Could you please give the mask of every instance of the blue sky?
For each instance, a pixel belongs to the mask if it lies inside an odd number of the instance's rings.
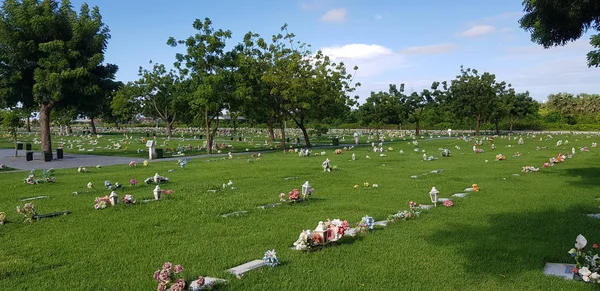
[[[167,47],[166,42],[170,36],[180,39],[194,34],[191,24],[195,19],[209,17],[216,28],[228,29],[233,32],[232,44],[238,43],[246,32],[252,31],[270,38],[286,22],[289,30],[297,35],[297,39],[312,45],[314,50],[320,49],[338,61],[344,61],[348,67],[360,66],[355,79],[363,84],[358,91],[363,101],[370,91],[387,90],[389,84],[406,83],[406,89],[418,91],[429,87],[433,81],[451,80],[458,74],[461,65],[496,74],[497,79],[511,83],[517,91],[530,91],[534,98],[541,101],[549,94],[558,92],[585,93],[600,93],[600,69],[587,67],[585,55],[591,48],[588,35],[566,46],[546,50],[530,41],[529,34],[518,27],[517,21],[522,15],[522,0],[487,1],[463,0],[459,1],[357,0],[297,0],[217,1],[187,0],[168,1],[162,0],[90,0],[86,2],[92,6],[99,6],[105,22],[111,28],[111,36],[105,61],[119,65],[118,79],[124,81],[136,80],[139,66],[149,67],[149,60],[171,65],[178,48]],[[72,2],[77,10],[83,1],[77,0]]]

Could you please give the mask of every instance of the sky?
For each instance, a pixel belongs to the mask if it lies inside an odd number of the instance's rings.
[[[477,0],[446,1],[418,0],[258,0],[254,1],[156,0],[86,0],[89,6],[99,6],[104,22],[110,27],[111,35],[106,54],[106,62],[117,64],[119,68],[117,79],[124,82],[136,80],[139,66],[150,68],[149,60],[171,66],[180,48],[169,47],[166,42],[169,37],[183,39],[195,34],[192,24],[195,19],[211,18],[215,28],[232,31],[233,35],[230,46],[240,42],[245,32],[252,31],[269,39],[287,22],[289,31],[296,34],[296,39],[311,45],[313,50],[321,50],[336,61],[343,61],[350,70],[355,65],[359,67],[354,79],[363,85],[356,91],[362,102],[373,91],[387,90],[390,84],[404,84],[408,93],[429,88],[434,81],[453,80],[462,66],[496,74],[497,80],[511,83],[517,92],[529,91],[536,101],[544,101],[549,94],[561,92],[577,93],[600,93],[600,68],[587,68],[586,53],[593,49],[589,44],[589,33],[580,39],[565,46],[546,49],[532,42],[529,33],[519,27],[518,20],[523,15],[522,0],[485,1]],[[75,10],[85,1],[73,0]]]

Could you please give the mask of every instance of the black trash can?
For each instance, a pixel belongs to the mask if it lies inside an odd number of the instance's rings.
[[[21,143],[17,143],[17,150],[23,150],[23,144]]]
[[[337,138],[332,138],[332,142],[333,146],[339,146],[339,138],[335,137]]]
[[[286,142],[290,143],[288,142],[290,142],[290,138],[288,136],[286,139]]]
[[[157,159],[162,158],[163,158],[163,155],[164,153],[162,148],[159,148],[155,149],[156,153],[156,157]]]
[[[242,141],[242,137],[238,137],[238,141],[241,142]]]
[[[296,144],[299,144],[300,142],[300,138],[296,138]]]
[[[33,159],[33,152],[27,152],[26,155],[26,161],[32,161]]]
[[[203,139],[203,135],[201,135],[200,134],[199,139]]]
[[[53,152],[44,152],[43,154],[44,160],[45,162],[49,162],[52,161],[53,154],[51,153]]]
[[[57,159],[63,159],[63,148],[57,148],[56,152],[57,156]]]
[[[146,132],[146,137],[150,137],[150,133],[148,132]]]
[[[230,140],[233,141],[234,139],[234,137],[231,137]]]
[[[31,151],[32,149],[32,145],[30,143],[26,143],[25,146],[26,151]]]

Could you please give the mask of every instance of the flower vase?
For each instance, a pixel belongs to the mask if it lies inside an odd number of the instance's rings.
[[[153,196],[154,194],[154,199],[156,200],[160,200],[161,196],[161,192],[157,191],[154,191]]]

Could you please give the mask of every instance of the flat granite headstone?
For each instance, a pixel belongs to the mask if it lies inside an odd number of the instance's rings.
[[[217,193],[216,192],[218,191],[216,190],[207,190],[207,192]]]
[[[46,199],[50,197],[48,196],[36,196],[38,197],[24,198],[19,201],[29,201],[39,199]]]
[[[292,176],[294,177],[287,177],[283,179],[285,180],[295,180],[299,178],[296,176]]]
[[[267,263],[263,260],[255,260],[248,262],[238,266],[229,269],[226,271],[236,276],[238,276],[244,274],[244,273],[257,268],[267,265]]]
[[[512,176],[520,176],[520,174],[512,174]]]
[[[472,188],[467,188],[463,191],[468,192],[472,192],[475,190]]]
[[[600,219],[600,213],[598,214],[587,214],[588,217],[591,217],[596,219]]]
[[[282,204],[283,203],[275,203],[271,204],[263,205],[256,207],[259,208],[264,209],[273,208]]]
[[[439,170],[434,170],[429,173],[437,173],[435,174],[443,172],[443,169],[437,169]]]
[[[204,277],[205,282],[203,286],[198,286],[197,281],[198,280],[194,280],[189,286],[189,290],[191,291],[195,291],[202,290],[207,288],[210,289],[210,288],[206,286],[212,286],[221,283],[225,283],[228,281],[223,279],[218,278]]]
[[[453,194],[452,197],[464,198],[465,197],[469,194],[465,193],[455,193],[457,194]]]
[[[155,201],[159,201],[160,200],[152,199],[145,199],[147,200],[142,200],[143,203],[146,203]]]
[[[61,212],[57,212],[46,214],[36,214],[32,216],[32,218],[38,220],[44,218],[49,218],[64,215],[66,215],[70,213],[69,211],[63,211]]]
[[[238,216],[236,215],[245,214],[249,212],[247,211],[236,211],[238,212],[234,212],[221,215],[223,217]]]
[[[428,210],[434,208],[434,205],[420,205],[422,206],[418,206],[417,208],[424,209],[424,210]]]
[[[378,221],[374,222],[374,225],[376,225],[385,226],[383,227],[387,226],[388,222],[389,221],[386,220],[382,221]]]
[[[446,198],[438,198],[438,202],[444,202],[452,199]]]
[[[415,179],[419,177],[418,175],[415,175],[411,176],[411,178]]]
[[[551,263],[546,263],[544,267],[544,274],[548,276],[556,276],[561,277],[568,280],[573,280],[573,275],[572,268],[576,267],[576,265],[574,264]]]

